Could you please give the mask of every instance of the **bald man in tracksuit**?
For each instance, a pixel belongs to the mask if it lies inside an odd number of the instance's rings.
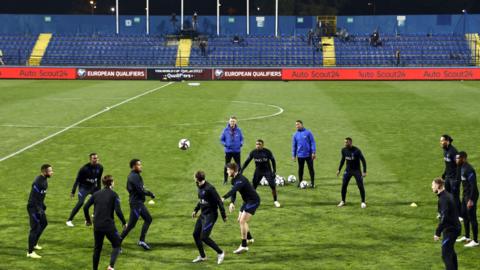
[[[237,118],[233,115],[229,120],[229,121],[222,133],[220,139],[221,142],[224,147],[225,155],[225,165],[229,163],[233,159],[240,169],[241,165],[241,147],[243,146],[244,140],[242,130],[238,127],[237,122]],[[227,180],[228,176],[226,167],[224,167],[224,180],[223,185],[227,184]]]

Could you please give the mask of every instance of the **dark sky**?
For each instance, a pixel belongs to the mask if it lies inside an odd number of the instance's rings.
[[[349,15],[370,15],[374,13],[378,15],[385,14],[458,14],[463,9],[467,9],[469,13],[480,13],[480,0],[360,0],[279,0],[281,15],[324,15],[328,14]],[[90,14],[92,10],[89,0],[1,0],[0,13],[62,14]],[[216,14],[216,0],[185,0],[185,13],[190,14],[196,11],[200,14],[211,15]],[[150,0],[151,15],[168,15],[174,12],[180,14],[180,0]],[[246,13],[246,0],[221,0],[222,5],[221,14],[242,15]],[[145,0],[120,0],[120,14],[145,14]],[[251,14],[273,14],[275,0],[250,0]],[[109,14],[111,6],[115,6],[115,0],[95,0],[97,8],[93,10],[95,14]]]

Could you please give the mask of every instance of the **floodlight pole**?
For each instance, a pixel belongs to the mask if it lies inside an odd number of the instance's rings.
[[[184,30],[184,0],[181,0],[181,30]]]
[[[278,0],[275,0],[275,37],[278,37]]]
[[[250,24],[249,22],[250,12],[249,1],[251,0],[246,0],[246,19],[247,35],[251,34],[250,33]]]
[[[150,19],[149,12],[150,12],[149,7],[149,0],[146,0],[146,34],[149,35],[150,30],[149,23]]]
[[[119,32],[119,0],[116,0],[116,5],[115,9],[116,15],[116,33],[118,36]]]
[[[217,19],[216,17],[217,21],[217,36],[221,35],[220,34],[220,0],[217,0]]]

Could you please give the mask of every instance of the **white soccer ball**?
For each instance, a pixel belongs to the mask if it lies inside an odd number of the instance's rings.
[[[297,181],[296,176],[293,175],[289,175],[287,179],[288,183],[295,183]]]
[[[275,181],[277,186],[284,186],[285,184],[285,178],[279,175],[276,175]]]
[[[178,147],[182,150],[187,150],[190,146],[190,141],[187,139],[181,139],[178,144]]]
[[[269,184],[266,178],[264,177],[263,176],[260,182],[260,185],[265,186],[267,186]]]
[[[300,182],[300,188],[302,189],[306,189],[308,187],[308,183],[304,180]]]

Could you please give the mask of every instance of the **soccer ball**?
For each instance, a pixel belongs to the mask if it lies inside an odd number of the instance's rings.
[[[260,185],[265,186],[269,185],[268,184],[268,182],[266,178],[264,177],[263,176],[260,182]]]
[[[285,185],[285,181],[284,177],[280,176],[281,175],[276,175],[275,181],[277,186],[283,186]]]
[[[300,186],[301,189],[306,189],[308,187],[308,183],[304,180],[302,181],[301,181],[299,186]]]
[[[287,179],[288,183],[295,183],[297,179],[296,178],[294,175],[289,175]]]
[[[187,150],[190,146],[190,141],[187,139],[181,139],[178,144],[178,147],[182,150]]]

